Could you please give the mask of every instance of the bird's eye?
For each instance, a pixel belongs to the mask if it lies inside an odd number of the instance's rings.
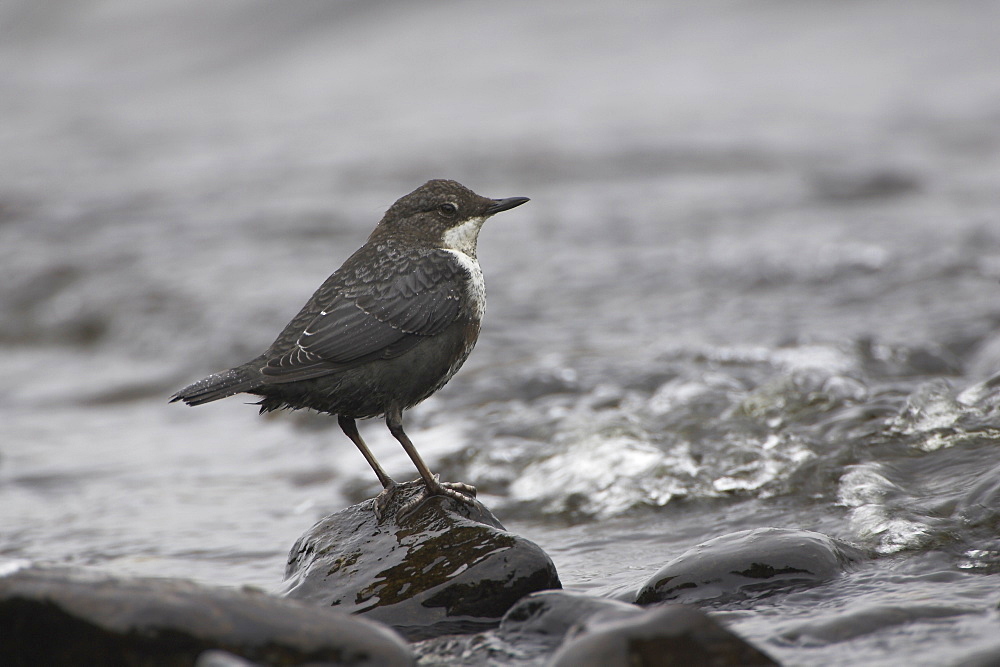
[[[451,202],[447,202],[439,206],[439,211],[443,214],[447,216],[451,216],[456,214],[458,210],[457,205]]]

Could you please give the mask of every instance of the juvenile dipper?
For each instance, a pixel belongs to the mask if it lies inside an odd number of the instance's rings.
[[[260,413],[283,408],[309,408],[337,416],[340,427],[366,458],[383,487],[375,508],[396,484],[384,471],[359,434],[355,420],[385,415],[386,425],[414,463],[426,487],[425,493],[399,510],[403,515],[427,495],[440,494],[470,503],[476,488],[463,483],[442,483],[431,473],[403,429],[402,413],[439,390],[465,362],[477,340],[485,307],[485,284],[476,253],[478,233],[488,217],[530,201],[525,196],[492,200],[478,195],[453,180],[432,180],[392,204],[365,244],[322,284],[263,354],[242,365],[205,378],[177,392],[171,399],[194,406],[244,392],[260,396]]]

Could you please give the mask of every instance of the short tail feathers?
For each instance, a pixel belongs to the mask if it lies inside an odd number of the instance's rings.
[[[170,402],[182,401],[188,405],[195,406],[210,402],[250,390],[258,384],[245,367],[238,367],[223,372],[211,375],[192,384],[179,391],[170,398]]]

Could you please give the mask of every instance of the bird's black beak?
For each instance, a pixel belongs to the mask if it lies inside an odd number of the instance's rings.
[[[529,201],[529,198],[523,197],[512,197],[510,198],[492,200],[495,202],[487,208],[487,215],[491,216],[497,213],[511,209]]]

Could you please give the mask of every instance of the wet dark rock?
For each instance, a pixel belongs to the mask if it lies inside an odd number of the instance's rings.
[[[619,601],[563,591],[543,591],[524,597],[506,614],[498,629],[472,635],[439,637],[414,644],[421,665],[518,665],[610,665],[775,665],[770,658],[720,626],[698,609],[669,605],[650,610]]]
[[[415,661],[406,643],[388,628],[369,620],[278,598],[260,592],[203,587],[187,581],[164,579],[121,579],[102,574],[70,570],[29,567],[0,578],[0,665],[191,665],[206,651],[220,650],[246,660],[272,665],[286,665],[334,663],[340,665],[410,665]]]
[[[815,586],[834,579],[854,563],[869,557],[863,551],[822,534],[809,531],[774,528],[760,528],[730,534],[705,542],[685,552],[662,567],[640,590],[636,600],[637,604],[644,605],[667,601],[692,602],[760,597],[782,590]]]
[[[551,559],[534,543],[505,531],[499,521],[480,503],[470,506],[443,496],[433,496],[400,520],[395,517],[399,506],[422,491],[422,487],[401,488],[388,503],[381,522],[376,519],[372,500],[347,508],[320,521],[295,543],[288,558],[285,596],[374,618],[390,625],[410,639],[422,639],[445,634],[471,633],[496,626],[509,608],[523,596],[536,591],[562,587]]]
[[[509,610],[502,620],[498,631],[500,635],[513,640],[528,635],[557,644],[572,627],[598,615],[605,620],[643,614],[643,609],[634,605],[611,599],[594,597],[579,593],[551,590],[534,593],[523,598]]]
[[[738,636],[724,628],[703,612],[695,608],[681,605],[667,605],[646,611],[636,616],[606,619],[598,615],[574,629],[571,635],[555,654],[549,664],[553,667],[601,667],[701,665],[727,666],[776,665],[776,661]]]

